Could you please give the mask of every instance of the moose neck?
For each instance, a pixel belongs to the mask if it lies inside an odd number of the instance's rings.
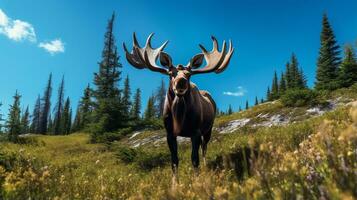
[[[170,95],[172,100],[171,107],[173,122],[173,131],[175,135],[178,135],[182,130],[184,123],[185,123],[186,115],[190,100],[190,89],[182,96],[180,97],[176,95],[175,94],[171,88],[170,87],[168,95]]]

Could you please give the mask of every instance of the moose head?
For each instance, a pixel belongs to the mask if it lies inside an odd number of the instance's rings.
[[[226,41],[223,42],[222,50],[219,51],[218,43],[215,37],[212,36],[213,44],[213,49],[209,53],[201,44],[199,46],[203,52],[192,57],[187,65],[178,64],[175,66],[170,55],[163,51],[168,42],[168,41],[158,48],[154,49],[151,45],[151,40],[153,33],[149,35],[145,46],[141,48],[134,32],[133,37],[133,48],[130,54],[124,42],[123,45],[126,54],[126,58],[131,65],[139,69],[147,68],[152,71],[161,73],[167,75],[169,75],[172,89],[177,96],[181,97],[189,90],[190,78],[192,75],[212,72],[219,73],[223,72],[228,65],[234,50],[230,40],[228,50],[227,52]],[[200,68],[205,58],[206,66]],[[159,58],[161,66],[157,65],[156,63]]]
[[[139,46],[135,33],[133,35],[133,48],[130,53],[124,43],[123,45],[127,60],[134,68],[142,69],[146,68],[152,71],[164,74],[170,76],[170,85],[166,96],[163,114],[164,123],[167,134],[167,140],[171,155],[172,167],[175,177],[177,176],[178,161],[176,136],[190,137],[192,144],[192,153],[191,158],[193,166],[198,170],[199,162],[199,156],[198,152],[201,145],[204,161],[205,163],[205,156],[208,143],[210,139],[216,111],[216,105],[210,94],[206,91],[199,90],[196,85],[189,80],[192,75],[214,72],[219,73],[224,71],[228,65],[234,50],[230,40],[228,51],[224,40],[221,51],[219,50],[218,43],[215,37],[212,37],[213,43],[213,49],[209,52],[200,44],[202,52],[192,57],[187,65],[178,64],[174,65],[170,56],[163,50],[167,44],[167,41],[161,46],[156,49],[152,48],[151,41],[153,34],[150,34],[144,47]],[[156,62],[159,58],[161,67]],[[206,64],[202,67],[204,59]]]

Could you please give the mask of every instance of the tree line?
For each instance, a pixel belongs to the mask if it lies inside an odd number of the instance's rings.
[[[130,86],[129,76],[125,77],[123,89],[119,87],[119,83],[122,79],[121,74],[122,65],[119,61],[120,57],[118,54],[114,33],[114,27],[115,16],[114,12],[112,16],[109,20],[104,38],[104,46],[99,64],[99,71],[94,74],[93,82],[94,86],[87,85],[79,102],[73,120],[72,117],[72,108],[70,98],[65,96],[65,80],[63,76],[57,91],[57,99],[53,107],[51,103],[52,89],[52,74],[50,74],[44,91],[42,96],[38,95],[33,108],[32,114],[30,114],[28,105],[25,110],[21,112],[21,95],[16,91],[13,97],[13,102],[10,106],[9,113],[5,126],[9,140],[15,141],[19,135],[27,133],[57,135],[64,135],[80,131],[84,129],[92,133],[92,139],[95,143],[97,137],[109,132],[113,132],[130,127],[144,127],[156,122],[162,115],[166,92],[166,87],[163,80],[155,92],[149,97],[146,108],[143,114],[141,112],[142,105],[140,88],[136,89],[133,95]],[[2,119],[2,115],[0,115],[0,122]]]

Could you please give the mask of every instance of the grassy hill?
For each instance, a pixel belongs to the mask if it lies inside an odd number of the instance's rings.
[[[334,108],[315,110],[318,108],[286,108],[278,101],[257,106],[245,111],[217,118],[212,139],[208,147],[208,164],[202,167],[198,176],[194,175],[190,159],[191,145],[185,140],[180,140],[179,151],[180,162],[178,183],[173,185],[169,151],[164,140],[165,131],[145,131],[134,133],[119,141],[108,144],[89,144],[89,134],[81,133],[64,136],[26,136],[26,144],[0,143],[0,169],[1,199],[81,199],[244,199],[316,199],[320,198],[333,199],[357,199],[357,103],[348,103],[356,100],[356,93],[340,91],[329,96],[334,104]]]

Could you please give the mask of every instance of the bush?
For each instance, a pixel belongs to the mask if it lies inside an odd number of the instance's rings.
[[[125,136],[132,132],[132,128],[128,127],[130,128],[126,128],[120,129],[116,132],[111,132],[97,133],[93,133],[91,136],[91,142],[94,143],[110,143],[115,141],[119,141],[121,139]]]
[[[307,89],[295,89],[293,90],[288,90],[281,98],[282,103],[286,106],[293,107],[309,106],[319,104],[318,95],[315,91]]]
[[[162,153],[164,152],[156,152],[146,153],[142,152],[139,154],[136,162],[138,167],[143,170],[150,170],[157,167],[161,167],[165,165],[170,162],[170,155],[168,152]]]
[[[136,158],[138,153],[135,149],[127,147],[120,146],[116,148],[116,154],[117,158],[118,158],[122,161],[126,163],[130,163],[134,162]]]

